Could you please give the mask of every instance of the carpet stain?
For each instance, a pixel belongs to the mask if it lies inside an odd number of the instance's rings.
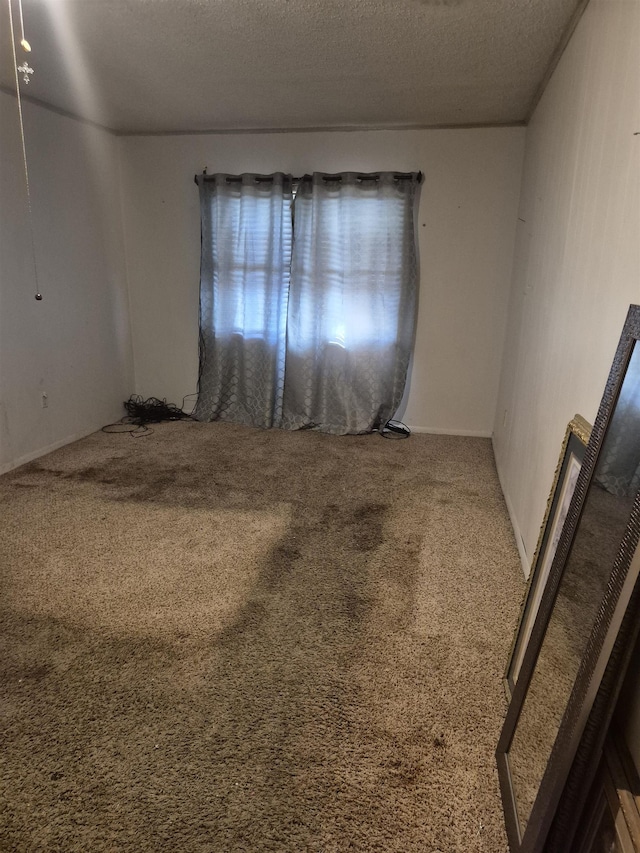
[[[420,435],[407,442],[381,442],[375,437],[336,437],[258,431],[191,423],[159,425],[143,445],[101,433],[0,478],[0,499],[7,499],[0,541],[0,580],[3,584],[0,695],[2,735],[0,817],[0,849],[21,852],[221,853],[373,853],[506,853],[493,753],[504,713],[501,676],[521,595],[519,562],[498,488],[488,442]],[[436,472],[440,498],[456,495],[459,478],[479,475],[483,515],[464,519],[433,500],[433,484],[424,484],[423,470]]]
[[[383,540],[383,532],[384,516],[387,508],[384,504],[370,503],[359,506],[353,510],[352,517],[349,522],[352,526],[352,533],[355,546],[358,550],[366,552],[371,551],[380,546]]]

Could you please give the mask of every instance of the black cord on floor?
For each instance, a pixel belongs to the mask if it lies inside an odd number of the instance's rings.
[[[191,417],[174,404],[167,403],[166,399],[160,399],[153,397],[147,398],[145,401],[140,395],[132,395],[124,404],[126,410],[133,423],[143,424],[152,423],[159,423],[163,421],[179,420]]]
[[[103,427],[102,431],[108,433],[128,433],[133,437],[143,437],[152,434],[153,430],[147,425],[151,423],[159,423],[163,421],[171,421],[189,419],[193,416],[172,403],[167,403],[166,398],[161,400],[154,397],[144,399],[139,395],[132,395],[124,404],[127,414],[121,421]],[[183,407],[185,401],[190,395],[186,395],[183,399]]]
[[[405,424],[399,421],[389,420],[384,427],[379,430],[379,433],[382,437],[390,439],[405,439],[410,437],[412,431]]]

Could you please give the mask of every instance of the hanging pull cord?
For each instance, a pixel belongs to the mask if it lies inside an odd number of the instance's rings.
[[[410,437],[412,431],[405,424],[399,421],[389,420],[384,427],[379,430],[379,433],[382,437],[390,439],[405,439]]]
[[[31,47],[29,43],[25,38],[24,23],[23,13],[22,0],[18,0],[19,12],[20,17],[21,35],[21,40],[20,44],[26,52],[31,52]]]
[[[27,159],[23,116],[20,87],[19,81],[12,6],[12,0],[8,0],[10,28],[11,28],[11,41],[19,119],[25,181],[27,200],[28,216],[31,251],[36,289],[35,298],[38,302],[42,300],[42,295],[39,288],[38,274],[36,258],[31,197],[28,166]],[[22,18],[22,10],[20,6],[21,20]]]

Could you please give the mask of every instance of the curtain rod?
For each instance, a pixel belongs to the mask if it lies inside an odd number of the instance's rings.
[[[380,174],[366,174],[357,174],[356,178],[361,181],[371,180],[376,181],[380,179]],[[395,180],[409,180],[413,178],[415,173],[403,173],[397,172],[392,174]],[[322,179],[326,182],[338,182],[342,181],[342,175],[336,174],[334,175],[324,175]],[[254,179],[257,183],[273,182],[273,176],[269,175],[256,175]],[[292,182],[295,183],[312,180],[312,175],[306,174],[299,177],[292,177]],[[229,176],[225,179],[229,183],[238,183],[242,182],[242,176]],[[211,181],[215,180],[215,175],[208,175],[205,168],[202,174],[204,181]],[[423,178],[423,174],[420,170],[417,174],[417,182],[421,183]],[[196,174],[193,181],[197,184],[200,176]]]

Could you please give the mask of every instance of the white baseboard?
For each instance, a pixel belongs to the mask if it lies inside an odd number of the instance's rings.
[[[100,428],[94,426],[86,431],[69,436],[43,448],[38,449],[0,466],[0,475],[4,474],[14,469],[35,459],[48,454],[66,445],[82,439],[95,432]]]
[[[512,502],[504,487],[494,448],[494,458],[496,458],[496,468],[501,488],[514,533],[515,539],[521,562],[524,577],[527,579],[530,572],[530,562],[526,552],[523,539]]]
[[[417,433],[441,435],[463,436],[467,437],[492,438],[492,432],[488,431],[467,430],[434,428],[428,427],[409,425],[410,431]]]

